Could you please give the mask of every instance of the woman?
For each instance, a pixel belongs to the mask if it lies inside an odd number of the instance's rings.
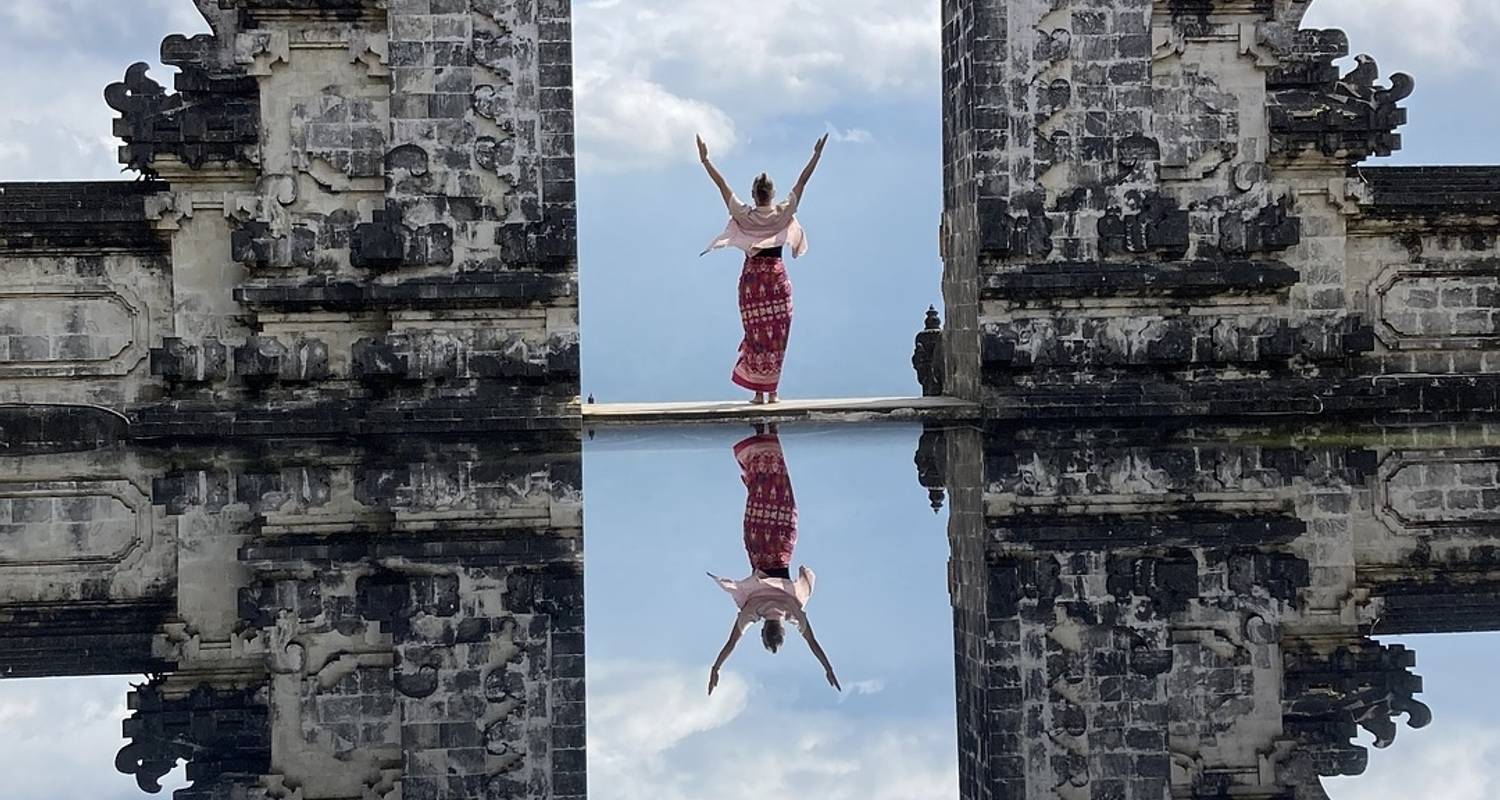
[[[731,217],[726,228],[702,253],[733,245],[747,253],[739,285],[739,299],[744,335],[732,379],[736,384],[753,392],[752,404],[776,403],[792,315],[792,289],[782,257],[784,247],[790,247],[794,259],[807,251],[806,237],[795,214],[827,141],[827,134],[817,141],[813,154],[789,196],[779,203],[775,203],[775,185],[765,172],[755,179],[752,189],[754,207],[741,202],[709,159],[707,144],[698,136],[697,143],[701,162],[717,186]]]
[[[784,643],[786,621],[798,627],[814,655],[824,667],[827,680],[836,689],[842,690],[826,655],[816,639],[804,609],[814,589],[815,574],[805,566],[800,567],[797,580],[791,580],[789,569],[797,537],[797,510],[779,439],[773,427],[769,435],[759,426],[756,433],[733,448],[748,492],[744,520],[744,543],[752,569],[752,575],[737,581],[708,574],[733,598],[739,610],[730,633],[711,670],[708,691],[711,695],[719,680],[721,668],[745,632],[758,621],[763,621],[762,641],[767,650],[775,654]]]

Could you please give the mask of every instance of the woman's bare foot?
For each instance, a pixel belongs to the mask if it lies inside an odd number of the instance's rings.
[[[764,394],[757,391],[749,403],[757,405],[766,404],[766,399]]]
[[[775,392],[771,392],[768,396],[766,402],[772,404],[779,402],[778,394]]]

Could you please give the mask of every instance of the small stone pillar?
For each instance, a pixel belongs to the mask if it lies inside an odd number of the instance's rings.
[[[943,338],[941,327],[941,319],[934,306],[930,306],[926,315],[924,330],[917,334],[912,364],[917,374],[917,378],[922,387],[923,395],[927,397],[942,396],[944,387],[945,368],[942,350]]]
[[[919,482],[928,492],[930,505],[935,513],[939,513],[945,502],[945,491],[947,480],[945,460],[947,442],[944,429],[932,426],[928,426],[920,437],[914,459]]]

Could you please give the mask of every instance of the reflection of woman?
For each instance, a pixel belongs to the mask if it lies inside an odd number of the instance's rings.
[[[789,246],[795,259],[807,250],[806,237],[795,215],[806,187],[818,163],[827,140],[826,135],[817,141],[814,152],[791,192],[780,204],[775,202],[775,187],[765,172],[756,178],[752,187],[753,206],[742,203],[710,160],[707,146],[700,137],[697,141],[701,162],[719,190],[731,217],[725,229],[703,253],[723,247],[738,247],[746,254],[739,286],[739,303],[744,333],[732,382],[755,393],[751,403],[776,402],[792,317],[792,288],[782,259],[784,246]]]
[[[721,668],[746,630],[763,620],[762,641],[767,650],[775,654],[785,641],[784,622],[797,626],[812,652],[823,666],[829,684],[841,690],[828,658],[816,639],[804,609],[814,589],[815,574],[805,566],[800,567],[796,581],[791,579],[790,566],[797,537],[797,509],[779,438],[773,430],[770,434],[759,432],[737,444],[734,450],[747,491],[744,525],[744,543],[752,569],[751,575],[738,581],[711,575],[725,591],[729,592],[739,610],[728,639],[712,667],[708,690],[711,695],[718,682]]]

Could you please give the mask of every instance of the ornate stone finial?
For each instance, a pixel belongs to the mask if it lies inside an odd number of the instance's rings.
[[[914,460],[918,475],[918,481],[928,492],[929,503],[935,514],[940,512],[945,502],[945,493],[947,474],[945,461],[946,453],[946,436],[942,429],[932,428],[924,431],[919,441]]]
[[[131,144],[138,140],[148,140],[152,134],[153,121],[161,115],[167,99],[164,87],[148,76],[149,64],[138,62],[128,68],[122,81],[111,84],[103,91],[106,104],[121,115],[114,125],[114,134],[127,142],[122,154],[127,168],[136,169],[145,175],[156,152],[151,147],[136,147]]]
[[[1335,62],[1348,53],[1348,38],[1342,31],[1298,31],[1296,46],[1282,65],[1272,71],[1268,84],[1268,105],[1273,153],[1294,156],[1305,151],[1321,152],[1324,156],[1342,158],[1353,164],[1372,156],[1387,156],[1401,147],[1401,136],[1395,131],[1407,122],[1406,110],[1397,104],[1411,96],[1416,86],[1412,76],[1399,72],[1390,76],[1388,88],[1379,85],[1380,69],[1375,59],[1365,54],[1356,55],[1356,66],[1341,77]]]
[[[923,390],[923,396],[942,396],[944,381],[944,367],[942,353],[942,339],[941,320],[934,306],[930,306],[926,314],[924,328],[917,336],[912,364]]]

